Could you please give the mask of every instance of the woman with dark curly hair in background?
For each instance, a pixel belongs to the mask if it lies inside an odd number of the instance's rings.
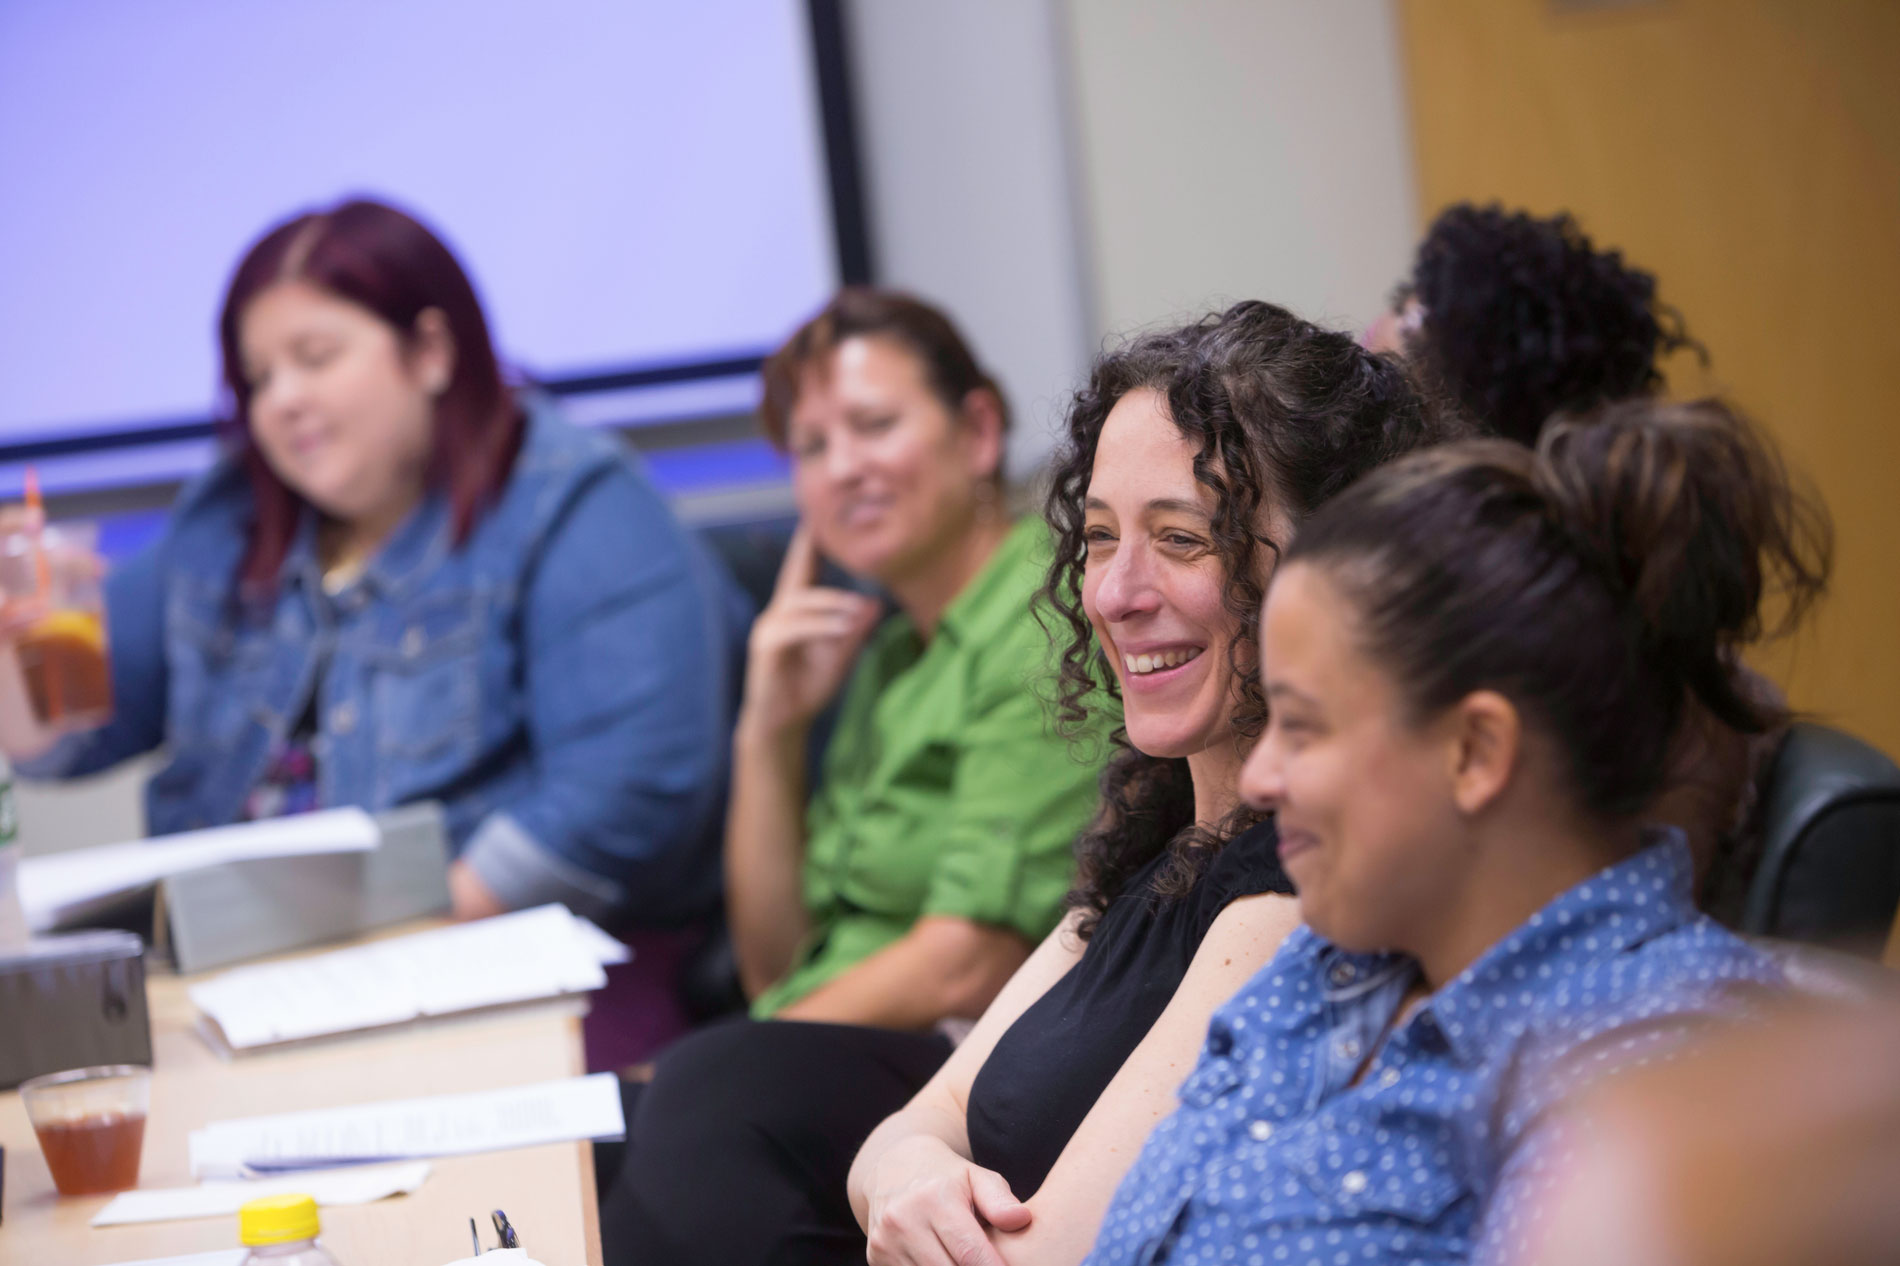
[[[1656,276],[1630,265],[1616,249],[1599,249],[1566,212],[1545,218],[1460,202],[1441,212],[1418,247],[1411,276],[1397,289],[1391,309],[1366,331],[1367,347],[1404,354],[1426,388],[1442,393],[1477,427],[1534,448],[1546,423],[1558,415],[1580,415],[1620,400],[1656,395],[1664,384],[1657,361],[1678,350],[1689,349],[1706,363],[1707,352],[1687,334],[1679,313],[1657,302]],[[1787,731],[1780,725],[1759,736],[1741,736],[1692,704],[1652,817],[1683,828],[1695,859],[1699,900],[1716,918],[1735,924],[1759,857],[1758,785]],[[1771,707],[1782,701],[1775,685],[1737,664],[1737,688]]]
[[[1062,660],[1061,713],[1074,726],[1119,695],[1126,718],[1103,783],[1103,813],[1078,843],[1080,878],[1069,915],[1022,967],[929,1085],[870,1136],[852,1169],[849,1192],[875,1263],[1077,1262],[1085,1252],[1122,1172],[1172,1101],[1213,1010],[1268,957],[1299,917],[1277,859],[1273,824],[1239,801],[1239,766],[1266,722],[1252,618],[1278,554],[1309,514],[1362,473],[1444,434],[1400,365],[1266,303],[1248,302],[1192,325],[1143,336],[1100,359],[1073,403],[1046,510],[1059,542],[1045,594]]]
[[[1368,329],[1364,341],[1375,350],[1402,352],[1428,384],[1443,391],[1481,428],[1531,446],[1550,416],[1652,393],[1663,384],[1657,360],[1681,348],[1703,351],[1685,332],[1679,313],[1656,302],[1656,277],[1625,262],[1619,251],[1598,249],[1567,213],[1545,218],[1460,202],[1441,212],[1418,247],[1411,276],[1397,290],[1390,310]]]

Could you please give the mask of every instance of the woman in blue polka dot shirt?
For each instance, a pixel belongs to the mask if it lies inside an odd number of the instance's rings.
[[[1743,733],[1777,720],[1733,683],[1736,652],[1760,632],[1759,602],[1771,587],[1789,628],[1824,584],[1830,550],[1825,514],[1794,494],[1767,443],[1721,404],[1630,403],[1547,431],[1536,453],[1504,441],[1474,441],[1417,454],[1375,473],[1331,502],[1294,538],[1266,599],[1260,641],[1270,723],[1241,775],[1244,796],[1277,815],[1280,854],[1307,920],[1241,992],[1215,1012],[1199,1062],[1116,1194],[1089,1263],[1359,1264],[1514,1260],[1522,1251],[1541,1187],[1562,1166],[1567,1142],[1550,1109],[1601,1073],[1667,1055],[1695,1024],[1746,1011],[1750,989],[1780,981],[1769,961],[1694,911],[1690,860],[1678,831],[1642,825],[1689,700]]]

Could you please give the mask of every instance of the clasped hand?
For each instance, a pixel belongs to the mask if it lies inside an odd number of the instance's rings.
[[[1031,1222],[1031,1210],[1014,1196],[1005,1178],[960,1156],[940,1139],[926,1134],[895,1144],[880,1162],[869,1203],[868,1260],[871,1266],[1006,1266],[988,1237],[988,1228],[1019,1232]]]

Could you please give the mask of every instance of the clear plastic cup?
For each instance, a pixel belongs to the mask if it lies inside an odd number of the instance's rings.
[[[102,587],[103,565],[96,552],[97,526],[87,523],[65,523],[34,532],[14,531],[0,534],[0,669],[18,677],[8,692],[24,700],[27,726],[51,738],[103,724],[111,715],[110,661],[107,648]]]
[[[75,1069],[34,1078],[20,1085],[21,1096],[57,1189],[65,1196],[121,1191],[136,1186],[149,1101],[150,1069],[135,1065],[111,1065]]]

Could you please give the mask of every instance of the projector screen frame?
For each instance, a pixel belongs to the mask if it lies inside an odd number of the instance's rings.
[[[805,0],[807,28],[818,96],[818,112],[839,285],[871,284],[874,273],[844,0]],[[567,400],[652,387],[755,376],[764,361],[762,352],[735,352],[731,354],[604,367],[579,374],[532,377],[534,388]],[[0,469],[56,458],[133,450],[217,438],[221,423],[216,416],[163,418],[77,434],[57,435],[0,444]],[[61,500],[109,491],[103,487],[66,489]],[[176,485],[177,479],[169,473],[148,481],[152,485]],[[118,488],[137,487],[137,483],[114,482]]]

